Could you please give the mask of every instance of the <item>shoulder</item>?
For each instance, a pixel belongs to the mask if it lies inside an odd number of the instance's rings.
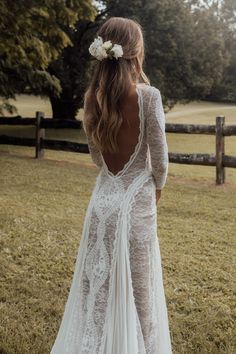
[[[161,96],[161,92],[160,92],[159,88],[155,87],[155,86],[144,83],[139,83],[138,86],[142,91],[144,95],[148,100],[149,97],[150,101],[152,98],[156,98]]]
[[[141,82],[137,84],[138,86],[139,87],[144,90],[147,91],[152,92],[156,91],[154,92],[160,92],[160,90],[156,87],[150,84],[145,83]]]
[[[141,83],[137,86],[141,89],[142,93],[143,101],[144,111],[146,111],[148,115],[155,109],[155,107],[160,105],[162,101],[161,94],[160,90],[157,87],[143,83]]]

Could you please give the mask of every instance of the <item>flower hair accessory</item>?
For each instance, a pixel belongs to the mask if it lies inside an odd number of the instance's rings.
[[[104,43],[102,37],[98,36],[97,39],[96,37],[90,46],[89,49],[90,54],[96,58],[96,59],[101,61],[106,58],[110,58],[110,59],[114,58],[118,60],[118,58],[123,56],[123,50],[121,45],[115,44],[113,45],[111,41],[109,40],[105,42]]]

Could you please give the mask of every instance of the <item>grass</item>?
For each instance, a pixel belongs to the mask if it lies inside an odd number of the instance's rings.
[[[13,104],[17,108],[17,112],[13,114],[13,116],[17,115],[21,115],[23,117],[34,117],[36,111],[41,111],[45,113],[45,117],[52,117],[52,111],[50,103],[50,101],[47,97],[41,98],[38,96],[22,94],[18,95],[16,95],[16,100],[10,99],[9,98],[9,102]],[[82,112],[80,109],[77,115],[77,118],[81,118]],[[1,101],[1,96],[0,98],[0,103]]]
[[[58,330],[70,286],[81,235],[84,217],[97,173],[89,155],[52,151],[46,150],[44,159],[35,161],[33,148],[0,145],[0,182],[2,187],[0,197],[0,233],[1,237],[0,254],[1,272],[0,296],[1,300],[0,313],[0,354],[45,354],[49,353]],[[168,178],[158,209],[158,228],[162,259],[165,289],[174,354],[234,354],[236,350],[236,334],[235,323],[236,316],[235,217],[236,174],[234,169],[226,169],[227,183],[222,186],[215,186],[215,171],[213,167],[170,164]],[[201,140],[192,141],[192,136],[168,135],[169,151],[190,151],[203,152],[214,151],[212,144],[204,135]],[[235,137],[229,141],[228,147],[233,155],[236,155],[236,141]]]

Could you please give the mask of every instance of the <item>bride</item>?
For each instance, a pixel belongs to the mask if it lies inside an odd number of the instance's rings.
[[[99,171],[86,214],[72,282],[63,317],[51,354],[172,354],[167,309],[163,284],[161,258],[157,230],[157,205],[167,178],[168,164],[168,150],[165,132],[165,118],[159,89],[151,85],[142,68],[144,57],[144,46],[141,26],[134,20],[113,16],[102,25],[89,49],[90,53],[97,60],[94,74],[85,94],[84,107],[84,124],[91,156]]]

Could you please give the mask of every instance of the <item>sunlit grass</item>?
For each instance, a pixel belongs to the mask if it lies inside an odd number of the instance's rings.
[[[37,161],[33,157],[34,148],[1,146],[1,210],[0,214],[1,242],[1,302],[0,353],[11,354],[44,354],[49,353],[57,332],[70,286],[77,252],[79,245],[84,217],[97,173],[96,169],[87,155],[50,151],[46,151],[45,158]],[[235,321],[235,267],[234,263],[235,233],[235,222],[234,218],[236,185],[215,186],[212,179],[207,177],[193,179],[175,176],[171,172],[158,207],[158,228],[162,257],[165,286],[174,352],[178,354],[234,353]]]

